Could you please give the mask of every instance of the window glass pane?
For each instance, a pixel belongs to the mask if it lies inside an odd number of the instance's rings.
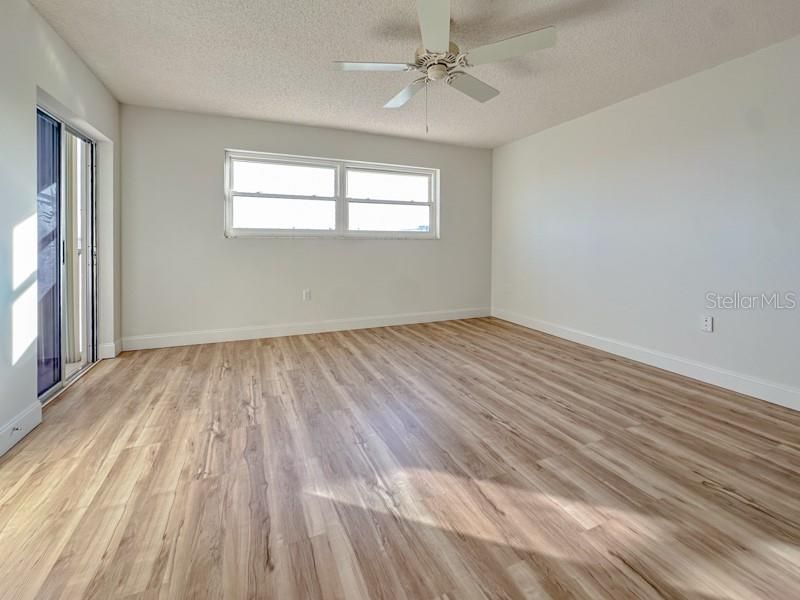
[[[233,174],[233,190],[236,192],[329,197],[335,196],[335,169],[330,167],[321,167],[232,160]]]
[[[280,229],[331,230],[335,229],[335,201],[305,200],[278,198],[234,197],[232,209],[232,227],[238,229]]]
[[[349,230],[355,231],[430,232],[430,211],[428,206],[423,206],[388,204],[371,204],[350,202],[348,206],[349,210]]]
[[[347,169],[347,194],[348,198],[386,200],[416,202],[429,202],[429,178],[424,175],[409,174]]]

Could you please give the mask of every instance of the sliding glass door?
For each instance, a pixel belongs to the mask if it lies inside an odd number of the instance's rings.
[[[39,298],[38,388],[41,399],[46,399],[96,360],[95,305],[94,152],[94,143],[40,110],[38,117],[38,227],[39,235],[38,278]]]
[[[37,152],[38,174],[37,180],[38,244],[38,391],[41,396],[61,381],[61,322],[60,305],[61,237],[60,233],[61,207],[61,124],[40,111],[38,115]]]

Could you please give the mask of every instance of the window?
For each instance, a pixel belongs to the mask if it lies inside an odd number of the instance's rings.
[[[436,238],[438,209],[438,170],[422,168],[289,156],[229,150],[226,154],[226,233],[228,237],[251,236],[311,236],[401,238]]]

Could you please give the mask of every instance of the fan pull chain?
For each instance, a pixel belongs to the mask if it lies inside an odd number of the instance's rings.
[[[425,126],[426,136],[429,132],[429,128],[428,107],[428,95],[430,83],[427,79],[425,85]]]

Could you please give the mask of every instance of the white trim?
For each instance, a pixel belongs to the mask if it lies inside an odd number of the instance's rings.
[[[529,317],[503,309],[492,308],[491,312],[492,316],[585,345],[695,379],[792,409],[800,411],[800,389],[729,370],[675,355],[612,339]]]
[[[133,336],[122,338],[122,351],[234,341],[347,330],[452,320],[489,316],[490,308],[471,308],[417,313],[375,316],[364,318],[340,319],[311,322],[196,331],[179,332]]]
[[[113,342],[107,343],[103,343],[99,344],[98,349],[98,360],[115,358],[122,350],[122,344],[121,340],[116,340]]]
[[[305,200],[316,201],[327,201],[334,202],[337,200],[336,196],[325,196],[282,194],[275,194],[256,192],[240,192],[232,192],[232,195],[236,197],[252,198],[273,199]]]
[[[6,424],[0,427],[0,457],[4,454],[31,431],[42,422],[42,407],[38,400],[37,400]]]
[[[431,207],[434,203],[430,201],[424,202],[419,202],[396,200],[365,199],[344,197],[348,204],[374,204],[400,206],[424,206]]]

